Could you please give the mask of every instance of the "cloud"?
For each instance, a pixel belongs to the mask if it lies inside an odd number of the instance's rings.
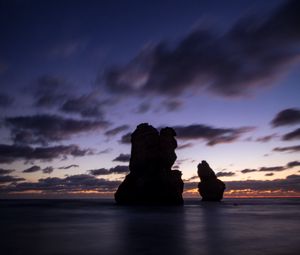
[[[290,175],[285,178],[287,179],[266,180],[265,181],[261,180],[256,180],[238,181],[234,181],[226,182],[226,189],[227,191],[232,190],[241,190],[245,189],[260,190],[268,190],[272,191],[277,190],[289,191],[291,190],[295,191],[300,192],[300,175]]]
[[[106,87],[113,93],[124,94],[146,94],[151,93],[157,95],[177,95],[187,91],[203,89],[222,96],[230,97],[247,95],[255,89],[273,85],[275,80],[279,78],[288,71],[290,66],[299,62],[299,52],[298,47],[300,40],[300,18],[298,14],[300,10],[300,4],[298,0],[286,2],[272,13],[260,17],[256,16],[240,19],[224,34],[210,28],[206,29],[201,27],[185,36],[176,46],[171,46],[164,42],[157,43],[144,49],[127,64],[123,66],[110,68],[105,74]]]
[[[162,102],[162,106],[169,112],[173,112],[176,111],[181,108],[182,104],[182,102],[178,100],[172,99],[167,99],[169,100],[165,100]]]
[[[290,168],[297,167],[295,166],[300,166],[300,162],[298,161],[293,161],[288,163],[287,162],[287,167]]]
[[[129,162],[130,158],[130,154],[122,154],[122,153],[114,159],[112,160],[114,161],[125,162]]]
[[[5,119],[5,123],[10,129],[13,141],[18,144],[41,144],[45,145],[51,142],[59,141],[68,139],[72,136],[79,133],[94,131],[100,129],[106,128],[109,124],[105,121],[99,121],[79,120],[68,118],[64,118],[60,116],[56,115],[50,115],[45,114],[41,115],[26,116],[14,117],[10,117]]]
[[[211,146],[222,143],[230,143],[235,141],[238,140],[241,135],[247,132],[253,131],[253,127],[229,128],[217,128],[205,125],[199,124],[193,124],[195,125],[183,126],[175,126],[173,127],[175,130],[177,134],[178,139],[188,140],[191,139],[201,139],[207,141],[207,146]]]
[[[233,172],[219,172],[215,175],[218,177],[230,177],[235,175],[235,173]]]
[[[98,97],[97,93],[89,93],[91,94],[81,96],[76,98],[72,98],[65,101],[63,105],[61,106],[60,110],[66,113],[72,113],[79,114],[83,117],[94,117],[100,119],[102,119],[104,114],[103,111],[102,107],[110,103],[108,100],[101,101],[96,97]]]
[[[0,175],[0,184],[14,182],[14,183],[16,182],[23,181],[26,179],[22,178],[8,175]],[[1,190],[1,185],[0,187],[0,192]]]
[[[177,148],[177,150],[180,150],[192,147],[194,145],[191,143],[183,143],[185,144],[180,144]]]
[[[26,169],[21,172],[26,173],[31,173],[36,172],[42,169],[38,166],[33,166],[31,167]]]
[[[116,127],[105,132],[105,135],[109,136],[113,136],[118,134],[119,133],[129,129],[129,126],[127,125],[122,125],[117,127]]]
[[[43,173],[48,174],[52,173],[54,169],[54,168],[50,166],[48,167],[47,167],[43,169],[42,170]]]
[[[66,178],[51,177],[40,179],[36,182],[29,182],[17,183],[4,187],[0,187],[0,193],[21,192],[40,191],[44,193],[52,193],[50,192],[58,193],[79,192],[83,191],[106,192],[114,192],[120,183],[119,181],[112,181],[103,179],[99,179],[94,176],[85,174],[78,174],[80,175],[75,175],[64,177]]]
[[[256,141],[259,142],[265,143],[268,142],[278,136],[276,135],[278,134],[273,134],[269,135],[257,138]]]
[[[35,160],[50,161],[57,158],[65,158],[69,156],[79,157],[93,154],[92,150],[88,149],[81,149],[76,145],[59,146],[45,147],[39,147],[33,148],[29,146],[10,145],[0,144],[0,163],[10,163],[19,160]]]
[[[136,111],[137,113],[141,114],[145,113],[149,111],[151,107],[151,104],[148,102],[144,102],[142,103],[141,103],[138,107]]]
[[[71,165],[59,167],[58,169],[66,169],[75,168],[79,167],[79,165],[73,164],[71,164]]]
[[[5,94],[1,93],[0,94],[0,108],[4,108],[8,107],[12,105],[14,100],[13,99],[13,98]]]
[[[56,76],[47,75],[43,75],[36,80],[33,85],[30,89],[33,90],[34,99],[35,101],[34,105],[38,107],[48,107],[46,108],[57,106],[62,104],[67,97],[67,93],[65,92],[69,91],[69,88],[70,84],[63,78]]]
[[[0,168],[0,175],[5,175],[11,173],[15,171],[14,169],[6,169]]]
[[[277,171],[282,171],[286,170],[286,167],[282,166],[277,166],[273,167],[262,167],[257,171],[263,172],[267,172],[272,171],[270,172]]]
[[[300,109],[294,108],[289,108],[279,112],[271,122],[271,123],[273,127],[277,127],[287,125],[291,125],[295,124],[300,123]]]
[[[128,133],[122,136],[120,142],[120,143],[125,144],[130,144],[131,142],[131,133],[132,132]]]
[[[297,129],[289,133],[285,134],[282,138],[282,140],[287,141],[293,140],[297,140],[300,139],[300,128]]]
[[[273,176],[275,174],[273,173],[266,173],[265,176]]]
[[[273,149],[273,151],[280,152],[291,152],[289,153],[295,152],[299,152],[300,150],[300,145],[295,145],[297,146],[280,147],[277,147]]]
[[[226,186],[226,191],[229,192],[233,190],[244,190],[265,191],[279,191],[277,190],[285,191],[289,191],[300,192],[300,175],[290,175],[285,178],[286,179],[264,180],[256,180],[234,181],[229,181],[225,182]],[[188,182],[190,183],[185,183],[185,190],[192,189],[197,187],[198,182]]]
[[[257,172],[277,172],[287,170],[287,169],[295,167],[300,165],[300,162],[296,161],[291,161],[293,162],[289,162],[284,166],[278,166],[266,167],[262,167],[258,169],[247,169],[241,170],[241,173],[246,174],[246,173]]]
[[[244,169],[240,171],[242,172],[241,173],[245,174],[248,173],[259,171],[256,169]]]
[[[103,168],[91,170],[88,171],[91,175],[96,176],[104,175],[115,174],[121,174],[129,172],[129,167],[124,165],[118,165],[109,169]]]
[[[190,182],[195,180],[199,180],[200,181],[198,176],[194,175],[196,176],[193,176],[189,178],[184,180],[184,182]]]

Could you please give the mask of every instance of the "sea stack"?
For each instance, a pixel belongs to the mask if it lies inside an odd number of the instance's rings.
[[[206,161],[202,161],[198,166],[198,175],[200,179],[200,183],[198,185],[198,190],[201,196],[203,201],[219,201],[223,198],[223,194],[225,189],[225,185],[221,180],[217,179],[217,178],[214,172]]]
[[[130,205],[141,204],[177,205],[183,203],[182,193],[183,191],[183,182],[181,178],[181,172],[177,170],[172,170],[171,168],[177,158],[175,152],[177,145],[175,137],[177,135],[173,129],[168,127],[161,129],[160,133],[152,126],[147,123],[141,123],[131,135],[131,155],[129,167],[130,173],[127,175],[115,194],[115,199],[118,204]]]

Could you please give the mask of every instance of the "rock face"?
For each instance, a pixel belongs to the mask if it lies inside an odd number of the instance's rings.
[[[175,137],[176,135],[175,131],[171,128],[164,128],[159,132],[153,127],[147,123],[141,123],[131,135],[131,141],[132,145],[130,162],[129,166],[130,172],[120,186],[115,194],[115,199],[118,204],[182,204],[183,202],[182,196],[183,188],[183,182],[181,178],[181,172],[177,170],[170,170],[177,157],[175,151],[177,144]]]
[[[225,185],[221,180],[217,179],[217,178],[214,172],[210,167],[206,161],[202,161],[198,166],[198,176],[200,177],[200,181],[201,181],[198,185],[198,190],[201,196],[203,201],[219,201],[223,198],[223,194],[225,189]]]

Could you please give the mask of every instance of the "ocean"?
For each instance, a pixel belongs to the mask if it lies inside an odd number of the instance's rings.
[[[151,254],[220,255],[226,254],[241,255],[291,254],[300,255],[300,199],[295,198],[261,199],[225,199],[221,202],[202,202],[198,199],[186,199],[184,206],[150,206],[117,206],[112,199],[48,200],[0,200],[0,255],[26,254],[31,255],[75,255],[79,254],[90,255],[112,254],[119,255]]]

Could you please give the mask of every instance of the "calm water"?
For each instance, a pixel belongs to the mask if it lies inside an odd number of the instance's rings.
[[[221,203],[201,202],[197,200],[188,200],[183,207],[122,207],[115,205],[113,200],[0,200],[0,255],[29,254],[66,254],[71,255],[84,254],[89,255],[98,254],[126,254],[187,254],[212,254],[216,255],[227,254],[239,255],[244,254],[281,254],[300,254],[300,199],[228,199]]]

